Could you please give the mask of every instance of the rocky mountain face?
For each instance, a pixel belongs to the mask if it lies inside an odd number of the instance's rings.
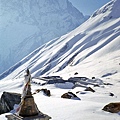
[[[35,49],[48,41],[55,38],[67,33],[77,27],[86,20],[82,13],[77,10],[68,0],[0,0],[0,69],[0,73],[7,69],[14,64],[20,60]]]

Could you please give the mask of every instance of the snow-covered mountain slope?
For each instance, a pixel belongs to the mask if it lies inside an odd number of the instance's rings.
[[[4,71],[27,55],[34,50],[43,44],[50,40],[60,36],[67,33],[68,32],[79,26],[80,24],[84,22],[86,18],[84,17],[82,13],[77,10],[68,0],[26,0],[0,0],[0,69],[0,73]]]
[[[102,77],[112,75],[120,75],[120,62],[119,64],[120,56],[120,12],[118,12],[120,9],[120,0],[115,0],[110,2],[95,12],[87,21],[71,32],[59,38],[53,40],[45,44],[34,51],[9,69],[0,76],[1,79],[5,77],[6,77],[6,79],[22,77],[24,72],[23,71],[27,68],[29,68],[31,72],[33,77],[37,77],[43,75],[59,75],[64,76],[64,74],[69,75],[73,74],[73,72],[77,72],[82,76],[95,76]]]
[[[120,0],[114,0],[104,6],[93,14],[90,19],[76,29],[69,33],[59,38],[60,39],[55,39],[43,45],[24,58],[19,62],[2,74],[1,78],[6,77],[0,81],[0,97],[4,91],[14,92],[18,93],[22,93],[23,88],[24,80],[23,76],[26,68],[29,68],[31,73],[33,77],[49,75],[59,75],[65,79],[67,83],[44,84],[46,79],[40,79],[40,77],[36,78],[32,78],[32,85],[31,83],[32,92],[33,94],[36,90],[45,88],[49,89],[51,93],[50,97],[45,96],[42,92],[33,95],[36,103],[40,111],[52,117],[52,120],[97,120],[106,120],[104,119],[113,120],[120,120],[120,113],[112,113],[106,112],[102,110],[105,105],[112,102],[120,102],[120,94],[119,90],[120,86],[120,28],[120,13],[115,11],[120,9]],[[80,99],[64,99],[60,96],[68,92],[73,92]],[[67,81],[71,76],[73,80],[80,80],[76,84]],[[85,87],[91,87],[96,92],[85,91]],[[6,120],[5,115],[12,113],[1,114],[0,117],[1,120]],[[92,79],[81,80],[77,77],[92,77]],[[104,13],[103,11],[107,8],[107,9]],[[16,77],[18,79],[12,79]],[[97,85],[94,84],[97,83]]]

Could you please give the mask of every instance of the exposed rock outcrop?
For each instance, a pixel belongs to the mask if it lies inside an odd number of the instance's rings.
[[[95,90],[94,90],[90,87],[88,87],[84,90],[87,91],[95,92]]]
[[[116,102],[118,103],[109,103],[108,105],[104,106],[104,108],[102,110],[113,113],[117,113],[120,112],[120,102]]]
[[[45,95],[50,97],[51,95],[50,90],[45,89],[41,89],[41,91],[43,91]]]
[[[71,99],[75,99],[79,100],[81,99],[77,97],[74,93],[70,92],[66,93],[65,93],[60,97],[62,98]]]
[[[51,95],[51,94],[50,90],[44,89],[38,89],[32,94],[34,94],[38,93],[42,91],[45,95],[50,97]]]
[[[21,100],[21,94],[16,93],[4,92],[3,93],[0,100],[0,114],[6,113],[12,110],[14,106],[14,104],[19,104]]]

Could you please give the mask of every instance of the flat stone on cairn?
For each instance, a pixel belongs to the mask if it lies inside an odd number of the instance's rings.
[[[27,74],[25,76],[25,85],[24,87],[22,96],[20,105],[19,106],[18,110],[15,114],[7,115],[6,116],[8,120],[48,120],[52,118],[47,115],[42,113],[42,111],[41,113],[37,107],[36,103],[35,103],[33,95],[32,97],[31,88],[31,82],[30,84],[31,80],[31,76],[29,71],[28,68],[26,72]]]

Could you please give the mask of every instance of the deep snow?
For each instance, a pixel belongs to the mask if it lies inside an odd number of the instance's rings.
[[[58,39],[53,40],[47,43],[40,47],[24,58],[14,66],[12,67],[1,76],[1,79],[4,75],[8,77],[6,77],[0,81],[0,96],[3,91],[15,92],[22,93],[24,70],[28,67],[32,73],[33,81],[40,82],[44,83],[46,81],[38,80],[36,77],[51,75],[58,75],[62,77],[66,80],[71,77],[86,77],[91,78],[93,77],[98,78],[103,81],[98,81],[99,87],[95,87],[92,85],[82,84],[85,86],[91,86],[95,91],[94,93],[86,91],[84,91],[85,87],[77,87],[72,90],[73,84],[69,83],[63,84],[53,84],[41,86],[37,84],[32,83],[32,89],[33,93],[36,89],[45,88],[50,89],[52,96],[50,97],[45,96],[41,93],[34,95],[35,101],[42,112],[47,114],[52,117],[52,120],[107,120],[105,119],[114,120],[120,120],[120,115],[116,113],[109,113],[102,110],[103,107],[110,102],[120,102],[120,94],[119,90],[120,86],[120,38],[120,13],[116,10],[120,10],[120,0],[115,0],[110,2],[101,8],[92,15],[91,18],[84,23],[76,29]],[[64,92],[65,93],[69,91],[74,92],[81,100],[74,100],[62,99],[61,96]],[[0,115],[0,119],[5,120],[5,114]],[[112,85],[106,85],[103,83],[109,83]],[[114,94],[114,96],[110,96],[110,92]],[[87,83],[93,82],[89,80]],[[75,75],[76,71],[79,74]],[[75,92],[81,91],[78,93]]]
[[[32,84],[32,91],[33,93],[36,89],[45,88],[49,89],[51,92],[52,97],[48,97],[44,95],[41,92],[34,95],[35,101],[40,111],[47,114],[52,117],[52,120],[58,120],[62,119],[66,120],[70,119],[71,120],[81,120],[79,119],[88,120],[103,120],[107,119],[112,120],[119,120],[120,116],[117,114],[110,113],[102,111],[102,108],[107,104],[110,102],[118,102],[120,99],[120,95],[119,91],[120,81],[113,76],[108,79],[101,79],[105,81],[103,82],[114,84],[112,85],[100,85],[100,87],[95,87],[91,86],[96,92],[93,93],[88,91],[84,91],[85,88],[79,87],[72,89],[69,87],[73,85],[71,83],[61,84],[53,84],[42,86],[41,86],[37,84]],[[22,77],[21,79],[11,80],[7,80],[7,82],[6,84],[6,80],[4,80],[0,81],[0,93],[1,95],[3,91],[7,91],[12,92],[22,93],[23,83],[24,79]],[[61,98],[61,96],[64,92],[65,93],[69,91],[70,91],[74,93],[82,100],[66,99]],[[3,120],[5,120],[5,115],[7,114],[2,114],[4,115],[0,115],[0,119]],[[114,96],[113,97],[109,95],[111,93],[109,92],[114,93]],[[79,93],[75,93],[79,91],[81,92]],[[36,79],[32,79],[35,81],[36,81]],[[6,113],[9,114],[11,113]]]

